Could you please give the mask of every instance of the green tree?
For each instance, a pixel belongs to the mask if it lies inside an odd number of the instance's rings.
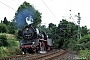
[[[45,32],[46,33],[47,33],[47,29],[45,25],[39,25],[38,29],[41,31]]]
[[[62,22],[61,20],[59,24],[58,23],[57,33],[59,37],[58,38],[58,42],[57,43],[59,44],[59,48],[63,47],[61,46],[66,46],[66,44],[68,41],[67,42],[69,33],[68,25],[68,21],[67,21],[63,19],[62,18]]]
[[[57,44],[59,44],[58,47],[61,48],[69,48],[71,44],[73,45],[72,41],[73,42],[75,42],[77,41],[77,32],[78,28],[77,30],[77,24],[76,26],[73,22],[69,22],[66,20],[62,19],[58,25],[56,32],[56,33],[58,37],[57,40],[58,38]],[[74,41],[74,40],[75,40],[76,41]],[[75,46],[75,45],[74,44],[74,46]]]
[[[83,50],[88,49],[90,49],[90,34],[88,34],[84,36],[79,40],[80,47],[79,48]]]
[[[81,36],[87,35],[88,33],[88,31],[87,26],[82,26],[81,29]]]
[[[0,33],[7,33],[8,31],[6,24],[0,23]]]
[[[72,50],[77,50],[78,50],[80,46],[77,44],[78,40],[77,39],[78,29],[78,25],[74,24],[73,22],[69,22],[66,20],[62,19],[58,25],[58,27],[57,27],[52,23],[50,23],[48,29],[47,29],[50,34],[49,35],[54,39],[55,45],[54,44],[55,47],[68,49],[68,48]],[[81,28],[81,36],[84,36],[88,34],[88,30],[86,26],[79,27]],[[82,41],[80,40],[82,43],[80,43],[81,47],[85,48],[88,47],[89,47],[89,44],[90,42],[84,43],[86,42],[82,42],[83,40]],[[83,39],[86,40],[84,41],[89,40],[89,35],[88,38]],[[86,46],[87,47],[85,47],[85,46]],[[75,49],[75,48],[76,48],[77,49]]]
[[[2,23],[3,23],[2,19],[1,22]]]
[[[56,35],[55,37],[56,32],[56,28],[57,28],[55,24],[51,23],[50,23],[48,27],[49,31],[48,32],[49,36],[51,36],[55,41],[55,39]]]
[[[7,38],[6,35],[0,35],[0,46],[8,46]]]
[[[58,39],[58,35],[56,34],[57,28],[57,26],[55,24],[51,23],[50,23],[47,30],[48,30],[48,33],[49,37],[53,39],[54,43],[54,47],[56,47],[57,49],[58,45],[57,43]]]
[[[4,17],[4,19],[3,23],[7,25],[8,25],[8,21],[6,17]]]
[[[10,34],[14,34],[16,29],[15,23],[13,22],[9,22],[9,25],[7,26],[8,28],[8,33]]]
[[[35,15],[36,13],[36,16],[34,20],[32,25],[35,27],[38,27],[38,24],[42,23],[41,22],[41,14],[37,9]]]

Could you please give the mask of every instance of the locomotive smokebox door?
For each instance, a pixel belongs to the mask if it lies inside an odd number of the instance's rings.
[[[48,38],[47,39],[47,45],[52,46],[53,46],[53,40]]]

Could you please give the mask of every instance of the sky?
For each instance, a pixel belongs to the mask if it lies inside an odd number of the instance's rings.
[[[80,26],[85,26],[86,24],[87,28],[90,28],[90,21],[89,23],[90,17],[90,6],[89,8],[90,4],[90,0],[0,0],[0,20],[3,20],[5,16],[6,18],[7,16],[7,18],[9,21],[12,20],[15,15],[15,13],[20,5],[25,1],[29,2],[32,6],[33,5],[35,9],[39,11],[41,14],[42,12],[42,19],[41,17],[42,21],[43,26],[44,25],[48,25],[49,23],[53,23],[57,25],[59,24],[59,23],[62,19],[66,19],[67,20],[75,23],[76,25],[77,23],[77,17],[74,16],[79,14],[77,13],[80,13],[81,20],[80,21]],[[71,13],[71,15],[73,18],[74,19],[69,19],[70,15]],[[69,11],[70,9],[71,11],[72,12]]]

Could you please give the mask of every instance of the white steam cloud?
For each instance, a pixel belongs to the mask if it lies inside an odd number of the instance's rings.
[[[31,15],[28,17],[26,17],[26,22],[28,25],[33,23],[33,19]]]

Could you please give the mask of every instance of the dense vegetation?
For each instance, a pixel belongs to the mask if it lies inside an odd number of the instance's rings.
[[[48,33],[49,36],[51,36],[55,43],[54,47],[58,47],[58,48],[65,48],[65,49],[68,49],[69,48],[73,50],[75,50],[76,48],[75,48],[77,45],[81,45],[83,41],[82,39],[84,38],[85,39],[87,38],[88,39],[87,41],[88,41],[89,44],[89,35],[88,34],[90,33],[88,32],[89,31],[86,26],[83,26],[79,28],[81,29],[81,39],[80,40],[77,40],[78,26],[73,23],[73,22],[69,22],[66,20],[62,19],[58,25],[58,26],[55,25],[56,24],[50,23],[48,28],[46,28],[44,26],[42,26],[40,28],[42,28],[43,31],[45,31],[46,33]],[[80,41],[80,43],[77,42]],[[45,30],[46,30],[46,31]],[[86,35],[86,36],[85,35]],[[85,37],[84,36],[85,36]],[[77,49],[78,49],[78,48]]]
[[[7,40],[6,35],[0,35],[0,46],[8,46],[8,44]]]
[[[5,57],[15,55],[20,54],[19,43],[19,42],[15,36],[15,35],[12,34],[0,33],[0,58],[3,57]]]
[[[14,55],[14,54],[18,54],[18,52],[20,52],[19,48],[16,47],[20,44],[19,43],[17,36],[17,33],[18,27],[24,26],[28,24],[26,22],[25,20],[26,16],[31,14],[32,15],[31,13],[29,14],[26,13],[31,12],[35,14],[32,16],[34,20],[33,22],[33,26],[38,28],[39,30],[43,31],[47,34],[48,34],[49,37],[53,39],[54,43],[54,47],[57,48],[69,49],[71,50],[80,51],[81,56],[83,53],[83,51],[89,51],[85,53],[89,54],[84,56],[88,56],[89,58],[90,50],[90,46],[89,48],[90,44],[90,35],[89,28],[88,30],[86,26],[84,26],[80,27],[81,38],[78,40],[77,37],[78,30],[78,26],[73,23],[74,22],[69,22],[66,20],[62,19],[58,25],[57,27],[55,24],[51,23],[49,25],[46,29],[46,26],[44,25],[41,26],[40,24],[41,22],[41,13],[37,10],[35,10],[35,8],[27,2],[26,1],[21,5],[20,6],[16,12],[15,15],[14,19],[12,21],[8,21],[6,17],[5,16],[4,20],[1,21],[0,26],[0,34],[1,32],[0,37],[0,57]],[[18,19],[20,19],[20,24],[21,22],[25,24],[22,26],[22,24],[18,25],[20,26],[17,25],[19,21]],[[11,37],[13,38],[8,37],[7,33],[8,34],[12,34],[15,35]],[[25,16],[23,20],[19,17],[22,17]],[[28,10],[29,9],[31,10]]]
[[[69,22],[66,20],[62,19],[58,25],[59,26],[54,25],[56,24],[50,23],[48,28],[47,28],[44,26],[39,27],[43,29],[40,30],[46,31],[44,32],[48,33],[49,37],[50,35],[54,41],[54,47],[56,48],[60,48],[67,49],[79,52],[81,57],[79,58],[84,58],[85,56],[85,59],[90,57],[90,46],[89,48],[90,44],[90,30],[86,28],[88,27],[84,26],[80,27],[81,38],[78,40],[77,36],[78,32],[78,26],[73,23],[74,22]]]

